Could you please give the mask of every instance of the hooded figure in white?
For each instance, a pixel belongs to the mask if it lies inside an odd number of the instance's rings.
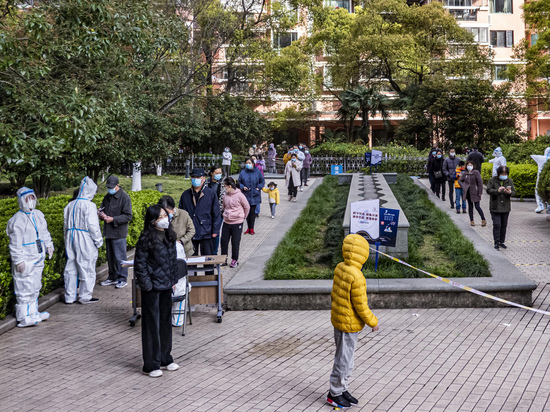
[[[17,191],[18,201],[20,209],[8,222],[6,232],[9,238],[9,246],[12,263],[12,274],[16,299],[16,317],[19,327],[31,326],[49,318],[49,312],[38,313],[38,297],[42,286],[41,282],[46,253],[51,260],[54,252],[54,248],[44,215],[41,211],[35,209],[37,200],[34,190],[24,187]]]
[[[71,304],[77,300],[77,292],[80,287],[79,298],[80,303],[86,303],[97,302],[97,299],[92,300],[92,295],[96,279],[96,263],[98,256],[98,250],[103,244],[103,239],[99,223],[97,208],[92,201],[98,187],[89,177],[85,177],[81,183],[78,197],[67,205],[64,210],[64,227],[67,261],[64,273],[65,291],[65,303]]]
[[[500,147],[497,147],[494,151],[492,155],[496,157],[488,161],[492,163],[493,163],[492,177],[498,176],[497,175],[497,171],[500,166],[506,166],[506,158],[503,156],[502,151]]]
[[[537,163],[538,167],[537,182],[536,181],[535,191],[536,201],[538,206],[535,212],[540,214],[544,209],[544,204],[538,193],[538,190],[537,190],[540,174],[550,156],[550,146],[545,149],[544,155],[531,155],[532,159]],[[550,214],[550,209],[548,211]]]

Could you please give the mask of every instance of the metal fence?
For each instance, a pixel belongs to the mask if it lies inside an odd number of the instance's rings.
[[[163,173],[172,174],[185,174],[188,167],[190,171],[193,168],[202,168],[207,170],[212,166],[216,164],[221,166],[222,160],[222,155],[178,155],[164,161]],[[343,165],[343,173],[352,172],[359,172],[366,167],[364,156],[312,156],[311,175],[322,175],[331,174],[331,165]],[[398,161],[398,163],[409,163],[418,169],[419,163],[427,161],[427,157],[399,156],[395,156],[384,154],[382,160],[382,164],[378,167],[383,168],[389,163]],[[275,169],[269,167],[269,163],[266,159],[267,166],[266,171],[271,173],[275,172],[279,174],[283,174],[285,165],[282,159],[278,157],[275,162]],[[237,162],[240,167],[244,167],[244,163],[245,156],[233,155],[233,162]]]

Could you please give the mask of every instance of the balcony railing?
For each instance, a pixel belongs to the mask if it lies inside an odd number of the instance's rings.
[[[449,9],[450,14],[458,21],[477,21],[477,9]]]

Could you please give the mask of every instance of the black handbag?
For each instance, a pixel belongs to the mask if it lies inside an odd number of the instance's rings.
[[[440,171],[434,171],[434,177],[437,179],[441,179],[443,177],[443,173]]]

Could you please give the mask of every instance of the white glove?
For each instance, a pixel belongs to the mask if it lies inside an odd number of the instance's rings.
[[[26,266],[24,261],[16,265],[16,268],[17,272],[22,273],[24,272]]]
[[[46,248],[46,249],[48,256],[48,258],[51,260],[53,256],[54,251],[53,247],[50,247]]]

